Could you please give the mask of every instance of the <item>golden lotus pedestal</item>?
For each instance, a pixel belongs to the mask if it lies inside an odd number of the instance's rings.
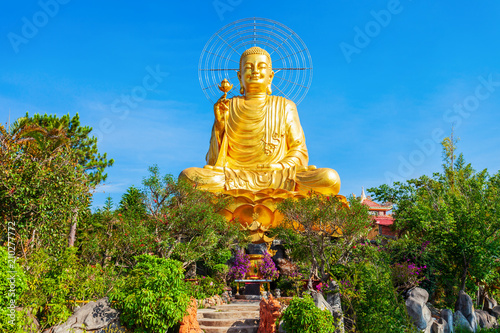
[[[241,225],[244,230],[248,230],[250,234],[250,241],[255,244],[270,243],[273,239],[266,236],[265,233],[271,228],[277,227],[283,220],[283,215],[277,209],[277,205],[285,199],[290,198],[304,198],[304,196],[296,192],[278,189],[265,189],[257,192],[246,190],[238,190],[226,191],[223,193],[234,198],[233,202],[225,209],[221,213],[230,221],[236,221]]]

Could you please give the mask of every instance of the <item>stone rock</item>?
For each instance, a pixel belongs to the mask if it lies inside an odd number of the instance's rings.
[[[487,311],[481,310],[476,310],[475,312],[478,322],[479,327],[484,328],[497,328],[498,324],[496,318],[488,313]]]
[[[498,319],[499,317],[500,319],[500,305],[498,305],[492,308],[492,309],[488,311],[491,315]]]
[[[450,333],[450,327],[445,319],[441,318],[437,319],[439,320],[434,320],[431,327],[431,332],[434,333]]]
[[[327,310],[331,313],[333,314],[333,309],[330,304],[326,301],[321,293],[316,291],[313,291],[312,293],[312,297],[316,306],[317,307],[322,310]]]
[[[179,333],[201,333],[203,332],[200,327],[197,318],[197,304],[196,299],[192,299],[190,305],[187,310],[187,314],[184,317],[182,321],[180,326]]]
[[[435,318],[439,318],[440,316],[440,310],[434,307],[434,305],[429,302],[427,302],[426,305],[429,309],[431,311],[431,315]]]
[[[468,320],[464,316],[461,312],[460,310],[456,310],[453,316],[453,322],[454,328],[456,328],[460,327],[470,332],[474,332]]]
[[[450,333],[453,333],[453,312],[449,309],[443,309],[442,311],[441,309],[440,317],[447,322],[447,323],[449,330]]]
[[[486,295],[484,301],[484,302],[483,310],[487,310],[486,311],[493,309],[496,306],[498,305],[497,301],[493,298],[488,295]]]
[[[111,308],[108,298],[104,298],[94,302],[90,302],[76,310],[72,316],[64,323],[53,328],[52,329],[52,333],[80,333],[114,327],[119,327],[119,312],[116,310]]]
[[[461,312],[465,318],[468,318],[474,311],[473,303],[471,297],[468,295],[462,290],[459,292],[459,296],[457,302],[455,306],[455,310]]]
[[[433,320],[429,309],[426,305],[429,296],[427,291],[421,288],[417,287],[408,292],[408,297],[405,302],[408,314],[417,328],[426,332],[430,332]]]
[[[337,302],[333,302],[333,307],[329,302],[328,303],[320,292],[316,291],[312,291],[312,296],[315,304],[319,309],[324,310],[328,310],[332,315],[335,319],[338,324],[335,333],[344,333],[344,321],[343,314],[342,310],[340,306],[340,299],[337,304]]]
[[[280,317],[281,313],[281,305],[278,301],[274,299],[270,292],[267,299],[262,299],[260,303],[260,320],[259,327],[257,333],[273,333],[277,332],[276,325],[276,320]]]
[[[467,318],[471,327],[474,333],[475,332],[477,331],[478,323],[477,317],[475,313],[476,312],[472,312]]]

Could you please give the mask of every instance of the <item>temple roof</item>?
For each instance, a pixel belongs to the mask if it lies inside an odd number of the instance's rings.
[[[388,211],[392,209],[394,207],[391,205],[381,205],[371,200],[371,197],[367,197],[364,190],[364,186],[362,189],[361,198],[361,202],[366,205],[368,206],[370,211]]]

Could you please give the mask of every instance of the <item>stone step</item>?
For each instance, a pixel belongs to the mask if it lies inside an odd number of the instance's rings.
[[[253,326],[249,326],[227,327],[211,327],[200,325],[200,328],[206,333],[257,333],[258,329],[258,325]]]
[[[250,326],[254,326],[259,324],[259,319],[257,316],[256,318],[236,319],[218,319],[220,318],[214,319],[206,318],[200,319],[198,320],[199,324],[204,326],[211,327],[221,327]]]
[[[206,318],[211,319],[240,319],[255,318],[259,318],[259,312],[251,311],[213,311],[209,312],[204,312],[199,314],[198,316],[198,320]]]

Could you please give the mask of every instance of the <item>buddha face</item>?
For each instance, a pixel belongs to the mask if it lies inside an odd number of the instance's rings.
[[[241,62],[240,70],[238,73],[238,78],[242,87],[245,89],[245,93],[257,93],[266,92],[268,87],[270,88],[274,74],[272,70],[271,65],[268,60],[267,56],[260,54],[251,54],[244,57]]]

